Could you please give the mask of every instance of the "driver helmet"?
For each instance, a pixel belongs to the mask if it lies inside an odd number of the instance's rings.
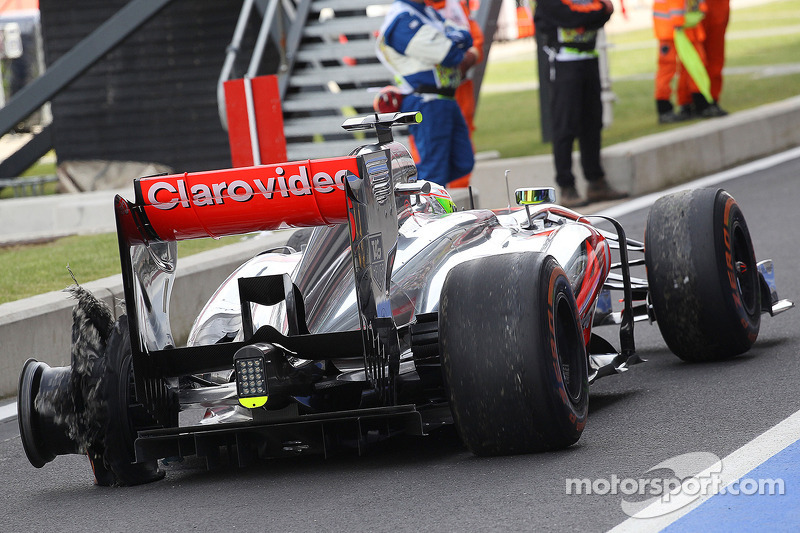
[[[431,186],[430,192],[423,194],[436,202],[443,208],[446,213],[452,213],[457,211],[457,207],[448,191],[442,186],[433,182],[429,182]]]

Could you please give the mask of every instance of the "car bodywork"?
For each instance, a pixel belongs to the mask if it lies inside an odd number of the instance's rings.
[[[631,267],[644,264],[644,259],[630,259],[628,254],[644,252],[644,244],[628,238],[615,220],[583,215],[555,204],[552,188],[518,190],[519,207],[446,212],[427,183],[416,180],[415,166],[406,148],[392,140],[391,127],[417,119],[416,114],[400,113],[350,119],[343,127],[376,130],[379,140],[340,158],[138,179],[133,202],[117,196],[115,203],[131,355],[130,386],[110,412],[140,412],[128,425],[132,464],[197,454],[216,464],[222,450],[230,450],[242,466],[259,457],[330,452],[342,448],[365,449],[372,441],[399,433],[422,435],[453,421],[438,339],[442,292],[449,273],[462,264],[490,256],[535,252],[554,258],[565,274],[575,298],[576,319],[587,360],[584,380],[589,383],[641,361],[635,350],[633,327],[637,320],[655,319],[646,280],[631,277]],[[195,321],[186,346],[177,347],[170,328],[169,303],[177,265],[176,240],[305,226],[316,228],[298,250],[288,247],[258,255],[237,269],[217,290]],[[43,451],[41,434],[70,433],[59,419],[31,422],[38,414],[43,420],[46,408],[21,395],[21,425],[26,452],[37,467],[60,453],[86,452],[79,446]],[[760,308],[772,315],[792,305],[778,298],[769,261],[759,266]],[[48,369],[27,364],[21,379],[21,394],[43,390]],[[612,324],[620,328],[620,349],[593,333],[593,327]],[[622,311],[613,312],[610,291],[621,293]],[[591,222],[605,219],[615,230],[605,231]],[[493,272],[485,272],[485,284],[493,284]]]

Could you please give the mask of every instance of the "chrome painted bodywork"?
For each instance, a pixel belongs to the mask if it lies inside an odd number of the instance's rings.
[[[22,440],[30,462],[39,467],[59,454],[90,452],[93,466],[103,464],[102,483],[135,484],[160,479],[156,459],[200,455],[214,463],[223,448],[243,466],[257,459],[350,448],[362,453],[370,443],[399,433],[421,435],[459,420],[452,368],[452,350],[453,323],[482,332],[473,312],[458,318],[450,299],[441,301],[444,286],[451,297],[467,287],[480,292],[481,285],[466,281],[453,268],[472,260],[522,252],[545,254],[546,272],[557,273],[560,302],[570,299],[566,316],[552,301],[536,302],[540,311],[510,328],[503,318],[520,310],[516,305],[485,319],[499,336],[475,353],[465,374],[481,378],[468,395],[480,399],[485,376],[476,362],[488,362],[503,370],[510,360],[492,358],[496,345],[524,330],[528,322],[548,317],[550,340],[539,347],[552,349],[542,367],[556,372],[544,385],[568,382],[576,358],[589,357],[577,374],[581,389],[601,377],[622,372],[640,361],[632,334],[635,320],[656,319],[647,280],[632,278],[631,267],[646,265],[645,258],[628,259],[628,252],[644,253],[644,244],[627,238],[619,222],[600,215],[583,216],[555,204],[552,188],[517,189],[519,208],[455,211],[447,192],[416,180],[416,168],[406,148],[392,141],[391,127],[420,120],[415,112],[351,118],[342,126],[348,129],[375,129],[379,143],[361,147],[347,157],[212,172],[135,180],[136,201],[114,200],[127,312],[108,334],[108,347],[100,346],[111,319],[91,295],[79,300],[76,328],[85,355],[96,361],[87,380],[84,363],[53,369],[31,358],[22,371],[19,402]],[[217,290],[197,318],[185,347],[175,347],[169,324],[169,301],[177,263],[175,240],[332,223],[314,229],[301,252],[285,247],[260,254],[237,269]],[[758,263],[762,313],[779,314],[794,305],[778,297],[771,261]],[[523,278],[512,285],[497,283],[495,271],[479,273],[496,305],[519,302],[520,294],[543,294],[515,289],[547,280]],[[594,325],[618,325],[620,349],[591,331]],[[66,425],[67,419],[108,425],[98,437]],[[498,376],[491,394],[505,397],[509,381]],[[622,312],[614,312],[611,290],[622,292]],[[615,228],[609,233],[591,224],[600,218]],[[572,288],[573,298],[550,258],[558,263]],[[542,343],[542,337],[526,337],[526,344]],[[515,380],[531,366],[517,366]],[[744,261],[735,268],[747,273]],[[573,409],[558,416],[576,416]],[[65,411],[70,417],[51,416]]]
[[[437,203],[418,196],[403,199],[399,221],[399,235],[391,280],[390,298],[393,317],[398,327],[412,323],[416,315],[438,311],[441,288],[448,273],[457,264],[484,256],[525,251],[542,252],[554,256],[568,275],[578,302],[580,319],[588,343],[595,303],[610,268],[610,246],[602,234],[576,213],[554,205],[540,205],[529,209],[475,210],[444,214]],[[305,251],[288,254],[266,254],[253,258],[226,280],[199,316],[190,335],[190,344],[214,342],[229,336],[240,327],[236,281],[240,277],[262,272],[289,273],[304,296],[309,330],[314,333],[360,329],[347,225],[315,228]],[[283,303],[271,307],[259,306],[254,310],[253,319],[256,326],[270,325],[283,332],[287,331]],[[487,282],[491,282],[492,272],[486,272]]]

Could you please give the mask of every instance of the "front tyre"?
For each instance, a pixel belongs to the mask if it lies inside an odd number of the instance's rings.
[[[645,258],[650,297],[658,326],[670,350],[684,361],[709,361],[725,359],[747,351],[756,340],[760,325],[760,285],[753,245],[743,214],[733,197],[721,189],[699,189],[679,192],[659,199],[649,213],[645,238]]]
[[[476,455],[502,455],[534,452],[566,448],[578,440],[586,423],[588,408],[588,377],[587,358],[573,293],[565,273],[553,258],[539,253],[514,253],[480,258],[460,264],[450,271],[444,283],[439,313],[442,360],[454,422],[466,446]]]

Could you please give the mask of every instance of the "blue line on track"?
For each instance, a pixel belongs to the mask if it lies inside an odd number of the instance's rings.
[[[747,480],[775,480],[782,479],[784,483],[784,494],[768,494],[768,486],[765,484],[765,494],[742,494],[720,493],[710,498],[699,506],[663,530],[668,533],[696,532],[713,533],[764,531],[776,532],[800,530],[800,441],[796,441],[742,477],[740,481]],[[739,486],[742,492],[755,490],[754,483],[745,482]]]

